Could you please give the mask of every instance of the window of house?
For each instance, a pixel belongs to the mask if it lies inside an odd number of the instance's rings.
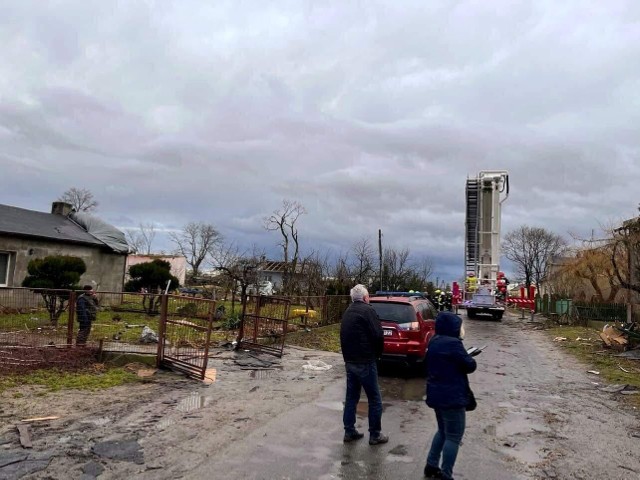
[[[0,286],[7,286],[9,278],[9,263],[10,257],[9,253],[5,252],[0,252]]]

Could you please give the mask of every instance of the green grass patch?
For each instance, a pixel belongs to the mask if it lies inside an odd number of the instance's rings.
[[[135,374],[128,371],[123,368],[113,367],[100,372],[89,370],[77,372],[66,372],[55,370],[39,370],[28,374],[16,375],[12,375],[0,377],[0,393],[12,388],[23,386],[41,386],[52,392],[65,389],[94,390],[109,388],[140,380]],[[16,393],[13,398],[19,398],[24,394]]]
[[[341,351],[340,346],[340,324],[336,324],[312,329],[310,331],[301,330],[297,332],[288,333],[286,337],[286,343],[290,345],[295,345],[312,349],[328,351],[337,353]]]
[[[640,361],[627,359],[613,356],[618,352],[612,349],[605,349],[599,335],[599,331],[591,328],[572,326],[557,326],[546,331],[552,340],[557,337],[566,337],[567,340],[555,342],[562,348],[587,365],[589,370],[595,370],[599,372],[598,378],[613,384],[626,384],[640,388]],[[636,395],[632,395],[632,402],[640,404],[640,398]]]

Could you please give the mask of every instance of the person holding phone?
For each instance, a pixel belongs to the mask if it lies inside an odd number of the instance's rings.
[[[426,384],[426,404],[435,410],[438,429],[433,437],[424,472],[425,477],[453,480],[453,469],[465,428],[466,410],[470,405],[468,375],[476,370],[476,362],[463,346],[464,331],[461,317],[450,312],[440,312],[435,321],[435,335],[429,343],[426,358],[427,379]]]

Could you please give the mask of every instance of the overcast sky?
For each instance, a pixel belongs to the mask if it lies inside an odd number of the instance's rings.
[[[100,203],[98,215],[121,228],[134,227],[143,220],[171,230],[191,220],[212,222],[229,240],[273,250],[278,237],[262,229],[262,220],[286,199],[299,200],[309,212],[299,221],[301,248],[344,251],[365,235],[375,242],[381,227],[385,244],[433,258],[438,276],[454,279],[463,274],[465,178],[484,170],[507,169],[510,174],[511,194],[503,209],[503,234],[523,224],[545,227],[557,233],[587,235],[602,223],[637,215],[640,170],[640,1],[514,1],[303,1],[79,1],[4,0],[0,4],[0,203],[47,212],[51,202],[70,186],[90,189]]]

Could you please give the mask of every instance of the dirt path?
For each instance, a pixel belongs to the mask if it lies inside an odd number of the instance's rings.
[[[392,435],[389,444],[373,450],[364,442],[354,445],[341,444],[341,404],[344,394],[343,365],[340,355],[291,348],[281,361],[267,355],[258,359],[225,351],[217,352],[210,365],[217,370],[214,384],[201,385],[164,371],[157,374],[148,383],[93,393],[65,392],[37,396],[37,390],[24,390],[25,398],[12,398],[13,391],[0,397],[0,479],[21,477],[44,479],[72,478],[213,479],[400,479],[421,478],[428,441],[434,430],[433,413],[423,403],[423,379],[384,375],[381,379],[385,409],[382,426]],[[558,350],[543,332],[533,330],[510,316],[501,323],[467,320],[467,346],[485,344],[489,347],[478,357],[479,369],[471,378],[480,407],[469,414],[467,431],[455,473],[457,479],[634,479],[640,477],[640,426],[636,412],[620,403],[616,394],[602,392],[592,382],[600,380],[586,373],[587,368]],[[15,424],[22,417],[58,415],[61,419],[32,426],[33,450],[20,449]],[[326,371],[308,371],[302,366],[316,359],[334,366]],[[366,418],[359,421],[366,431]]]

